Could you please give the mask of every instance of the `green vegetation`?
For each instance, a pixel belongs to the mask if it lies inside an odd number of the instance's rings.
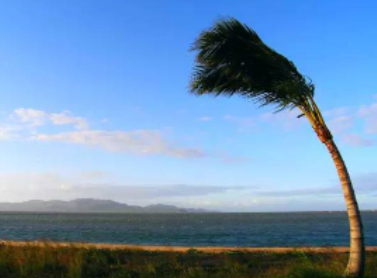
[[[74,246],[55,248],[47,245],[40,247],[31,246],[17,247],[4,245],[0,246],[0,277],[5,278],[94,278],[198,278],[329,278],[341,277],[347,261],[348,254],[335,253],[330,251],[324,254],[295,252],[289,253],[262,253],[230,252],[217,254],[205,253],[192,249],[185,253],[140,251],[136,250],[104,250],[79,248]],[[366,274],[368,278],[376,277],[377,269],[377,252],[369,252],[367,257]]]

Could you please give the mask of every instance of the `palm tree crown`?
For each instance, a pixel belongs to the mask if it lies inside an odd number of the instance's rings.
[[[297,108],[307,117],[315,130],[327,129],[321,114],[313,99],[315,89],[314,85],[299,73],[295,65],[289,60],[266,45],[252,29],[233,18],[218,20],[210,29],[203,31],[191,49],[197,51],[196,62],[190,86],[192,92],[198,95],[206,94],[223,95],[229,96],[237,94],[254,100],[262,105],[274,104],[279,112],[286,108],[290,109]]]

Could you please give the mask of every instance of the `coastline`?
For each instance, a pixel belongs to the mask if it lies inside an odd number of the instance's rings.
[[[347,260],[349,248],[345,247],[300,247],[296,248],[278,247],[273,248],[249,247],[197,247],[108,244],[75,242],[31,241],[0,241],[0,278],[29,277],[38,277],[53,278],[57,277],[78,278],[113,278],[117,277],[152,278],[191,278],[195,277],[210,278],[222,277],[255,278],[271,277],[296,278],[313,277],[342,277]],[[366,258],[366,278],[374,277],[377,270],[377,246],[369,247]]]
[[[163,246],[143,245],[121,244],[95,243],[69,242],[39,241],[18,241],[0,240],[0,246],[21,247],[41,247],[64,248],[71,247],[75,248],[94,249],[117,250],[145,251],[152,252],[174,252],[183,253],[192,250],[208,253],[240,252],[259,253],[281,253],[300,252],[323,253],[345,253],[349,252],[349,247],[274,247],[237,247],[207,246]],[[365,249],[370,252],[377,252],[377,246],[369,246]]]

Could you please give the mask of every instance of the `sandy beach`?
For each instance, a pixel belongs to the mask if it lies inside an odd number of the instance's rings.
[[[267,252],[280,253],[294,252],[297,251],[303,252],[326,253],[332,252],[339,253],[345,253],[349,251],[349,247],[219,247],[202,247],[162,246],[140,245],[116,244],[94,243],[79,243],[61,242],[39,241],[12,241],[2,240],[1,245],[20,247],[27,246],[32,246],[41,247],[46,246],[58,248],[64,247],[89,248],[113,250],[129,250],[148,251],[171,252],[186,252],[193,249],[203,252],[210,253],[218,253],[238,251],[246,252],[263,253]],[[366,251],[377,251],[377,246],[368,246]]]

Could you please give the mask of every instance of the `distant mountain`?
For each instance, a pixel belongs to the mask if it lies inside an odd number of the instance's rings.
[[[69,201],[53,200],[50,201],[34,200],[16,203],[0,203],[0,211],[5,212],[61,212],[84,213],[191,213],[206,212],[205,210],[197,209],[191,209],[179,208],[175,206],[160,204],[150,205],[145,207],[128,205],[110,200],[88,199],[77,199]]]

